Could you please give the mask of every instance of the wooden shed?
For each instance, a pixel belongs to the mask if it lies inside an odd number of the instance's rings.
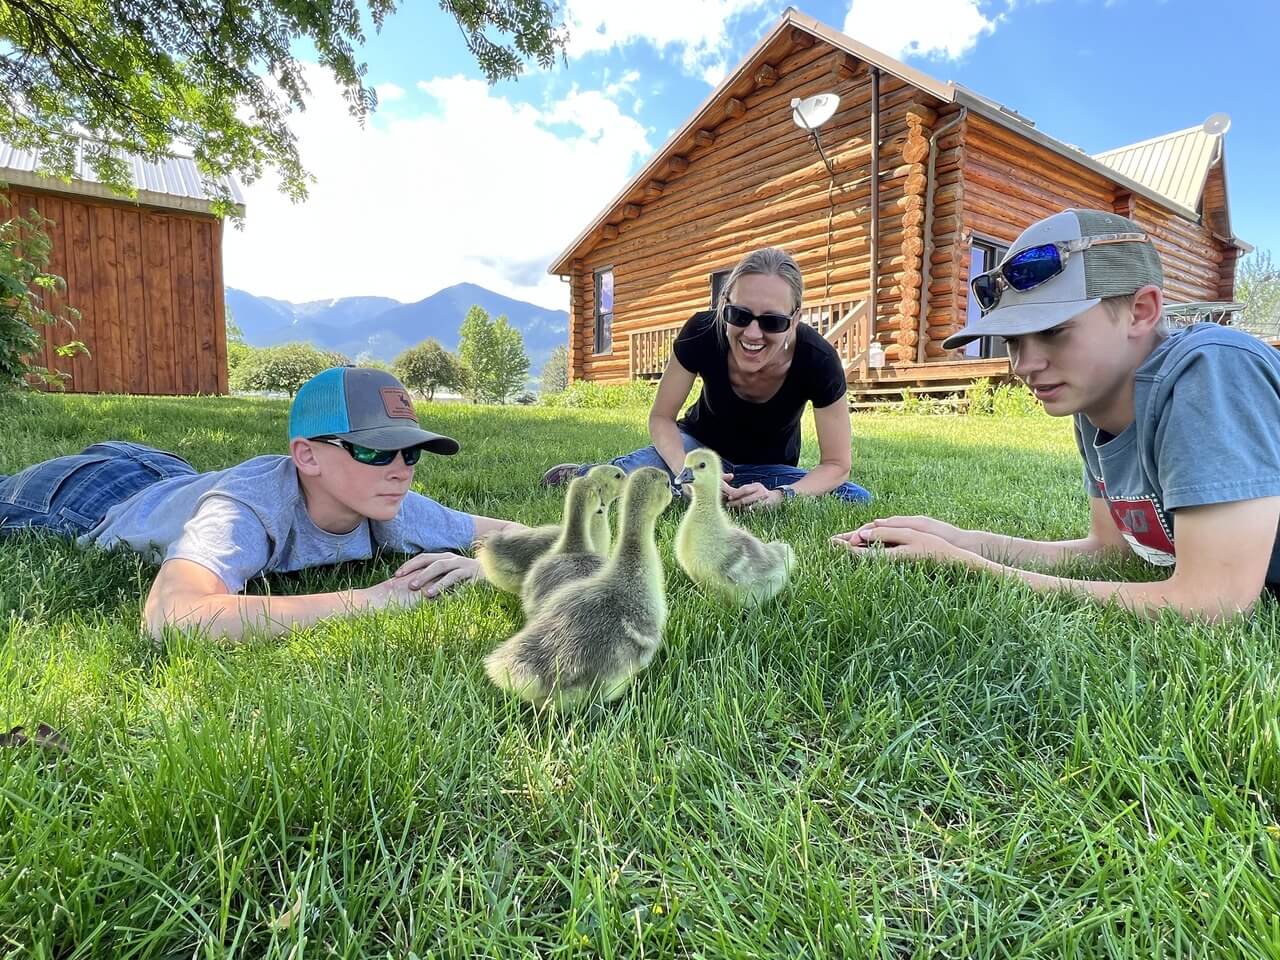
[[[802,317],[835,344],[846,365],[854,402],[897,395],[905,385],[920,390],[953,389],[978,377],[1007,378],[1010,367],[996,338],[948,352],[940,344],[977,309],[968,294],[969,271],[992,267],[1026,225],[1071,205],[1114,210],[1138,220],[1151,234],[1165,265],[1167,298],[1175,303],[1231,300],[1237,253],[1250,249],[1230,232],[1222,136],[1195,128],[1093,157],[1038,130],[1030,120],[958,84],[940,82],[798,12],[790,10],[644,167],[557,258],[548,271],[568,279],[570,306],[569,377],[613,382],[660,376],[677,330],[692,312],[709,308],[727,271],[747,251],[765,245],[783,246],[797,258],[807,281]],[[792,102],[822,93],[840,96],[837,112],[818,130],[825,161],[810,136],[792,121]],[[884,347],[886,363],[877,369],[868,362],[872,339]]]
[[[52,253],[48,271],[66,279],[66,293],[47,297],[51,309],[70,304],[82,314],[73,332],[63,327],[44,330],[44,351],[36,362],[68,375],[64,387],[69,392],[177,395],[228,393],[223,275],[222,270],[222,220],[211,212],[212,198],[205,190],[193,160],[175,157],[158,164],[131,160],[137,200],[124,198],[96,180],[79,156],[76,176],[69,183],[37,175],[35,155],[0,144],[0,186],[12,204],[9,213],[35,211],[48,219]],[[54,346],[72,339],[83,341],[89,351],[69,359],[57,356]],[[227,184],[240,216],[244,214],[243,201],[234,182]]]

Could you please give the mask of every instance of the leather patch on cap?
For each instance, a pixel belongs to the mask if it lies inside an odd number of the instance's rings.
[[[395,418],[409,419],[418,422],[410,398],[406,391],[397,387],[382,387],[380,392],[384,407],[388,417]]]

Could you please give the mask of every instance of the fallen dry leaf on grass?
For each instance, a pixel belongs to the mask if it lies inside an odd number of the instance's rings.
[[[65,754],[71,752],[63,736],[58,731],[46,724],[42,723],[38,725],[34,738],[28,735],[23,726],[15,726],[6,733],[0,735],[0,748],[9,747],[19,747],[31,744],[42,748],[55,750]]]

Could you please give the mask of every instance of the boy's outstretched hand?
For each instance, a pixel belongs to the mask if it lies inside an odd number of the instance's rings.
[[[860,554],[879,548],[892,557],[966,561],[977,559],[976,555],[958,544],[964,532],[951,524],[928,517],[915,516],[876,519],[855,530],[832,536],[830,543]]]
[[[478,560],[448,552],[418,554],[405,562],[396,571],[393,579],[402,581],[409,590],[419,591],[427,597],[434,597],[457,584],[484,578]]]

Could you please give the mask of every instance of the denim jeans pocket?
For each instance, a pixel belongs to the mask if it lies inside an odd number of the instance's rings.
[[[55,498],[71,478],[87,468],[107,462],[112,457],[107,452],[89,454],[85,453],[60,457],[31,466],[6,480],[0,487],[0,502],[45,514],[51,512]]]

